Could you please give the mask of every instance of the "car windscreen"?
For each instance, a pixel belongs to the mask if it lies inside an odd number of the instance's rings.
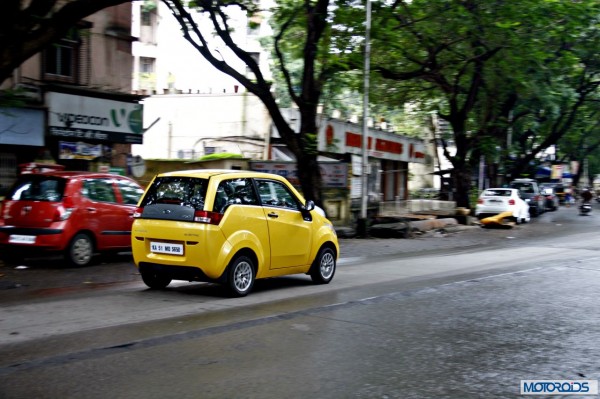
[[[66,180],[64,179],[52,176],[33,175],[23,175],[17,180],[6,197],[6,199],[13,200],[45,201],[52,202],[61,201],[65,190]]]
[[[489,189],[484,191],[483,196],[503,196],[510,197],[512,192],[510,191],[512,190],[493,190]]]
[[[513,182],[512,184],[511,182],[511,187],[519,189],[522,193],[535,193],[534,185],[532,183],[526,182]]]
[[[146,193],[140,205],[144,207],[151,205],[164,204],[187,206],[192,207],[197,210],[203,210],[207,190],[208,180],[199,178],[167,176],[169,177],[157,177]]]

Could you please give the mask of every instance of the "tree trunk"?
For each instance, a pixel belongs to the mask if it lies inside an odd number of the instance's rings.
[[[322,184],[322,179],[316,155],[305,154],[297,161],[298,178],[300,182],[302,191],[305,198],[313,200],[319,207],[323,208],[323,199],[321,194]]]
[[[456,165],[455,167],[453,175],[456,197],[455,199],[457,207],[470,208],[470,203],[471,175],[470,171],[466,165],[462,165],[458,167],[458,169]]]

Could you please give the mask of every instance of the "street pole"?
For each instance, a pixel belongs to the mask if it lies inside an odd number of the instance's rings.
[[[361,210],[360,217],[358,221],[357,234],[362,237],[368,236],[367,216],[368,198],[368,147],[368,114],[369,92],[370,55],[371,6],[371,0],[366,0],[366,16],[365,39],[364,68],[364,83],[363,106],[362,151],[362,170],[361,183],[362,187],[361,204]]]

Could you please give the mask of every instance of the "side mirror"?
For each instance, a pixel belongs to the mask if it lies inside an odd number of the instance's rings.
[[[307,200],[305,205],[304,208],[307,211],[311,211],[315,209],[315,205],[314,201],[310,200]]]

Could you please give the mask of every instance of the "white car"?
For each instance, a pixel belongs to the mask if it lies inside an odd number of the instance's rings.
[[[512,188],[488,188],[483,191],[479,197],[475,212],[475,216],[479,219],[481,219],[508,211],[512,212],[516,223],[525,223],[530,221],[529,205],[521,198],[519,190]]]

